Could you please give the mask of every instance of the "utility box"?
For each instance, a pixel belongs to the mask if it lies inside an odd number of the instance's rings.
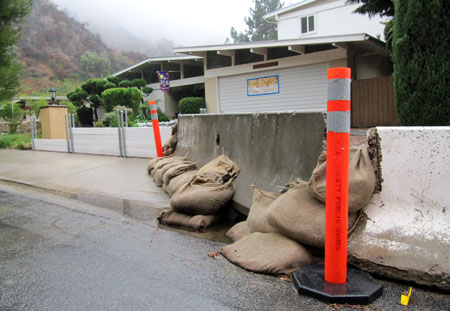
[[[66,131],[65,116],[68,115],[68,110],[67,106],[45,106],[40,109],[40,117],[42,129],[42,139],[66,139]]]

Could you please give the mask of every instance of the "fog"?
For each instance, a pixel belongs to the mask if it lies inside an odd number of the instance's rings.
[[[218,44],[224,43],[230,32],[232,25],[239,31],[246,29],[244,17],[249,15],[249,9],[252,5],[252,0],[229,0],[225,1],[209,0],[168,0],[164,1],[144,0],[51,0],[79,21],[88,23],[90,27],[103,36],[104,30],[109,28],[112,35],[120,29],[132,35],[143,39],[148,42],[153,42],[163,39],[172,40],[176,46],[184,46]]]

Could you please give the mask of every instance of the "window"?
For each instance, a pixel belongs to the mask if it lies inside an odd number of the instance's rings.
[[[310,33],[315,31],[315,24],[314,17],[313,15],[311,16],[306,16],[301,18],[301,34],[303,34]]]

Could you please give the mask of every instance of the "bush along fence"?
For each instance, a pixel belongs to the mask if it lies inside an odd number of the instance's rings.
[[[73,114],[66,115],[65,124],[66,122],[66,139],[37,139],[36,130],[32,130],[32,149],[35,150],[93,154],[118,156],[123,157],[134,157],[153,158],[157,157],[154,136],[152,127],[128,127],[128,119],[126,110],[119,110],[117,113],[117,127],[102,128],[89,128],[75,127],[74,116]],[[161,141],[167,141],[171,135],[171,126],[160,126]]]

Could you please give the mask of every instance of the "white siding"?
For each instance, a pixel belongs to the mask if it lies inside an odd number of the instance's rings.
[[[295,11],[282,14],[278,17],[278,40],[315,37],[361,33],[366,33],[374,37],[380,34],[383,39],[384,26],[381,22],[387,19],[376,16],[371,18],[370,17],[352,12],[359,6],[358,4],[348,5],[345,0],[337,1],[319,1],[316,3],[312,3]],[[300,17],[315,15],[315,32],[302,35],[300,29]]]
[[[219,92],[220,112],[230,113],[231,112],[258,112],[281,111],[322,111],[326,110],[327,93],[327,63],[321,63],[310,65],[268,71],[249,74],[219,78]],[[256,96],[247,96],[247,79],[269,76],[278,74],[279,78],[279,94],[264,95]]]

